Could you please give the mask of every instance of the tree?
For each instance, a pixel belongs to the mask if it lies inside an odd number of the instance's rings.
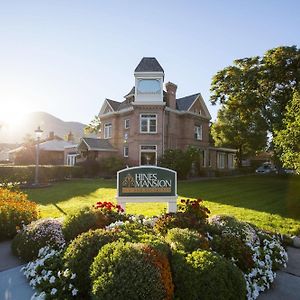
[[[94,133],[99,134],[97,133],[101,132],[101,122],[99,116],[94,116],[94,119],[86,126],[84,130],[86,134],[87,133]]]
[[[260,111],[255,110],[248,112],[241,108],[236,108],[236,105],[234,110],[231,106],[224,106],[219,110],[216,122],[212,124],[211,132],[215,142],[215,146],[218,146],[234,148],[238,150],[236,154],[237,160],[237,164],[240,168],[243,158],[254,154],[258,150],[263,149],[266,143],[267,137],[264,121],[259,112]]]
[[[280,154],[280,158],[282,162],[284,167],[295,169],[300,174],[300,89],[298,88],[294,93],[292,100],[288,104],[286,108],[287,112],[283,121],[284,128],[276,132],[276,135],[274,139],[274,143],[275,147]]]
[[[247,149],[247,153],[252,153],[262,148],[267,146],[267,133],[272,138],[276,130],[283,129],[283,120],[286,110],[286,106],[291,97],[292,92],[294,88],[300,82],[300,50],[295,46],[291,47],[280,47],[272,49],[266,52],[262,58],[258,56],[254,57],[235,60],[232,66],[227,67],[217,73],[213,78],[211,88],[212,95],[210,101],[214,104],[218,103],[222,105],[221,110],[215,125],[213,127],[212,133],[216,144],[220,146],[237,145],[241,155]]]
[[[211,90],[213,93],[210,101],[214,104],[218,102],[222,104],[222,106],[218,113],[217,121],[212,126],[211,132],[216,146],[231,147],[237,149],[237,162],[240,167],[244,156],[250,155],[261,149],[266,145],[267,137],[267,126],[259,108],[259,97],[257,91],[257,79],[259,76],[259,57],[252,58],[247,58],[234,61],[234,66],[230,66],[217,73],[213,78]]]

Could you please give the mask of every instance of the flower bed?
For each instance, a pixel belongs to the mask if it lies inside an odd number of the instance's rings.
[[[67,219],[64,228],[72,220],[71,224],[78,224],[84,219],[86,225],[74,234],[73,240],[54,249],[48,247],[40,249],[37,260],[30,262],[23,270],[30,283],[37,290],[36,299],[198,299],[202,297],[206,299],[256,299],[260,293],[270,287],[276,275],[276,270],[286,266],[287,254],[281,243],[280,237],[262,231],[252,225],[227,216],[216,216],[208,218],[209,212],[199,200],[182,201],[179,212],[152,218],[125,215],[121,208],[109,203],[99,203],[86,214],[94,220],[88,223],[88,217],[79,213]],[[97,222],[93,219],[94,213],[101,215],[101,222]]]
[[[17,231],[24,225],[22,224],[28,224],[38,218],[38,213],[37,204],[28,200],[26,194],[19,192],[13,191],[0,187],[0,240],[11,238],[16,235]]]

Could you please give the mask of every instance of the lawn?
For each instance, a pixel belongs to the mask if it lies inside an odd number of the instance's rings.
[[[300,230],[300,176],[287,178],[267,176],[246,176],[244,177],[209,179],[198,181],[179,181],[178,188],[179,200],[182,198],[201,198],[205,200],[204,203],[211,211],[211,215],[220,214],[226,214],[233,215],[242,220],[248,221],[262,228],[283,233],[287,233],[294,234]],[[86,179],[57,183],[49,188],[43,189],[27,190],[30,199],[38,203],[42,217],[60,217],[74,212],[85,206],[90,206],[94,204],[98,201],[111,201],[115,202],[116,188],[116,181],[112,180],[96,179],[92,180]],[[127,205],[127,213],[142,214],[150,216],[160,214],[167,206],[161,203],[151,203],[139,204],[131,203]]]

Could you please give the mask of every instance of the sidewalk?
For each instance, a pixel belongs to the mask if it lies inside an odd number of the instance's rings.
[[[270,290],[265,292],[258,297],[258,300],[300,300],[300,249],[288,247],[288,266],[284,270],[277,272],[277,276]]]
[[[25,277],[20,270],[22,266],[20,261],[12,255],[10,248],[10,241],[0,242],[0,300],[30,300],[32,295],[34,294],[34,290],[29,285]],[[258,300],[300,300],[300,249],[288,247],[288,253],[289,259],[287,268],[281,271],[277,272],[277,276],[271,289],[262,294],[258,298]]]
[[[12,255],[11,250],[11,241],[0,242],[0,300],[30,300],[34,292],[28,283],[25,277],[20,271],[22,263],[19,259]]]

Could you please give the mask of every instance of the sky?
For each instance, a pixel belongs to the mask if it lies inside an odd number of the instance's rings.
[[[178,85],[177,96],[180,97],[201,92],[214,120],[217,114],[218,106],[211,106],[209,101],[211,80],[214,74],[232,63],[235,59],[259,55],[272,48],[284,45],[300,45],[300,1],[255,0],[247,1],[220,0],[216,1],[160,1],[72,0],[19,0],[0,0],[0,118],[7,121],[20,118],[22,114],[32,111],[46,111],[65,121],[76,121],[87,123],[98,113],[105,98],[121,101],[134,84],[133,71],[143,56],[155,56],[165,70],[165,82],[170,81]]]

